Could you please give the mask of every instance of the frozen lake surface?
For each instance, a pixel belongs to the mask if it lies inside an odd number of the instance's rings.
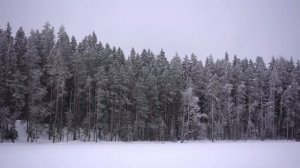
[[[119,142],[115,143],[102,142],[98,143],[90,143],[76,142],[52,144],[50,143],[15,143],[17,144],[8,143],[0,144],[0,167],[5,168],[216,168],[220,167],[225,168],[299,168],[300,162],[300,143],[291,141],[251,141],[227,142],[223,141],[213,143],[206,141],[202,142],[175,143],[169,142],[164,143],[156,142],[143,142],[123,143]]]

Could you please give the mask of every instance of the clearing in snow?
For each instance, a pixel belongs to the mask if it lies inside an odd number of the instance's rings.
[[[1,167],[6,168],[85,168],[215,168],[219,167],[226,168],[299,168],[300,162],[299,156],[300,152],[300,143],[291,141],[268,141],[226,142],[224,141],[213,143],[206,141],[202,142],[174,143],[144,142],[135,142],[131,143],[117,142],[105,143],[107,142],[95,143],[85,143],[77,142],[53,144],[49,143],[15,143],[17,144],[8,143],[0,144],[0,159]]]

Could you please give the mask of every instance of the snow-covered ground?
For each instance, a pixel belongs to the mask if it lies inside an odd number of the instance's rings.
[[[217,167],[226,168],[300,168],[300,142],[288,141],[240,141],[236,142],[230,141],[224,141],[212,143],[207,141],[180,143],[164,142],[166,143],[156,142],[133,142],[129,143],[121,142],[107,142],[93,143],[76,141],[78,142],[60,143],[54,144],[47,140],[47,134],[43,133],[37,143],[27,143],[26,124],[17,121],[16,126],[19,137],[15,144],[8,142],[0,144],[0,168],[219,168]]]
[[[49,143],[8,143],[0,144],[0,167],[3,168],[216,168],[220,167],[225,168],[299,168],[300,164],[300,143],[296,142],[278,141],[272,141],[220,142],[213,143],[205,141],[206,142],[171,143],[173,142],[163,143],[156,142],[154,143],[146,142],[124,143],[87,143],[77,142],[53,144]]]

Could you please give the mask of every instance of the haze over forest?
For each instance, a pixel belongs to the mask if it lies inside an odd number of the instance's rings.
[[[114,46],[122,48],[126,56],[128,56],[132,47],[139,53],[145,48],[157,53],[163,48],[169,61],[177,51],[181,58],[192,53],[196,54],[198,59],[203,61],[211,54],[215,59],[222,58],[226,50],[231,55],[236,55],[241,59],[246,58],[254,60],[258,56],[262,56],[266,62],[270,62],[272,56],[277,57],[281,56],[288,58],[299,59],[300,55],[298,44],[300,44],[300,2],[297,0],[253,0],[249,1],[231,0],[184,0],[152,0],[148,1],[130,0],[114,0],[110,1],[100,0],[88,0],[83,3],[79,0],[53,0],[49,1],[45,0],[2,0],[0,7],[0,24],[3,29],[6,23],[10,22],[13,28],[13,34],[17,31],[18,27],[22,26],[28,36],[32,29],[41,29],[46,22],[51,23],[56,29],[56,33],[61,25],[64,25],[69,35],[74,35],[80,42],[86,35],[95,31],[99,40],[101,40],[103,44],[108,43]]]

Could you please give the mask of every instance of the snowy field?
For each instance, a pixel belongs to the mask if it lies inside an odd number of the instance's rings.
[[[15,143],[17,144],[8,143],[0,144],[0,167],[3,168],[216,168],[220,167],[225,168],[299,168],[300,164],[300,143],[296,142],[278,141],[272,141],[224,142],[219,142],[213,143],[205,141],[206,142],[172,143],[161,143],[157,142],[153,143],[147,142],[123,143],[85,143],[77,142],[53,144],[49,143]]]

